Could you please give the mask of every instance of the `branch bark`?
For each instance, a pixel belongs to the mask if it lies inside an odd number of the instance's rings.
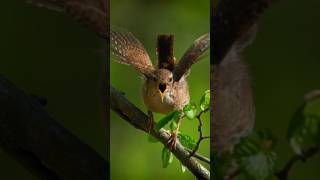
[[[17,160],[34,175],[42,179],[77,179],[81,180],[92,179],[100,180],[108,178],[106,171],[109,166],[105,160],[91,148],[85,144],[54,120],[47,114],[40,103],[36,99],[29,96],[21,90],[16,87],[0,75],[0,147],[12,157]]]
[[[122,93],[117,90],[110,85],[110,101],[111,109],[114,111],[125,120],[136,128],[143,131],[152,135],[153,136],[169,148],[168,143],[171,135],[167,130],[162,129],[158,132],[153,129],[148,133],[148,116],[139,109],[125,98]],[[172,153],[179,159],[181,163],[185,166],[199,179],[210,179],[210,172],[198,162],[196,160],[194,157],[190,157],[190,154],[178,141],[175,149],[172,149]]]

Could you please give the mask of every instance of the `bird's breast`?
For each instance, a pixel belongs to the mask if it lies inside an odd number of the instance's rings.
[[[162,102],[158,89],[150,87],[147,83],[144,83],[142,91],[142,96],[144,103],[148,109],[154,112],[163,114],[167,114],[173,111],[181,109],[188,103],[189,103],[189,94],[187,86],[184,86],[180,88],[175,88],[171,90],[166,92]]]
[[[144,103],[148,109],[154,112],[165,114],[167,114],[175,110],[175,107],[173,102],[172,102],[174,98],[171,94],[167,93],[165,95],[162,102],[160,95],[157,91],[153,91],[148,89],[144,89],[142,95]]]

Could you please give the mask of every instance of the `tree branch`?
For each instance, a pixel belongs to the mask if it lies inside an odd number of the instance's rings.
[[[171,134],[167,131],[163,129],[160,129],[159,132],[155,131],[154,129],[148,132],[148,120],[149,122],[148,116],[139,109],[125,98],[121,93],[111,86],[110,87],[110,99],[111,109],[128,122],[136,128],[141,130],[152,135],[153,136],[169,148],[168,142],[170,138]],[[171,150],[174,155],[180,160],[182,164],[188,168],[197,178],[202,179],[210,179],[210,172],[198,162],[196,161],[194,157],[190,157],[190,153],[177,141],[176,148]]]
[[[50,117],[45,111],[40,103],[36,99],[29,96],[9,82],[5,78],[0,75],[0,147],[13,158],[17,160],[34,175],[42,179],[80,179],[78,180],[94,179],[99,180],[108,178],[106,172],[108,165],[106,161],[90,147],[82,142]]]
[[[210,164],[210,159],[200,154],[196,153],[193,155],[193,156],[198,159],[209,164]],[[193,150],[185,148],[190,154],[191,156],[191,154],[193,151]]]
[[[107,17],[108,5],[109,5],[106,0],[28,0],[26,1],[41,7],[45,7],[52,10],[55,10],[64,12],[71,17],[76,21],[82,24],[90,29],[102,38],[109,41],[109,21]]]
[[[309,148],[302,153],[302,155],[295,154],[295,155],[291,157],[283,168],[283,169],[276,173],[275,174],[276,177],[280,180],[288,180],[289,178],[289,173],[294,164],[298,162],[299,161],[303,161],[303,162],[307,161],[307,160],[315,155],[320,152],[320,146],[318,145],[319,146],[314,146]]]

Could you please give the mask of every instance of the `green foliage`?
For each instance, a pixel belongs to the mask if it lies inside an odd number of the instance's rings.
[[[176,122],[174,121],[173,120],[170,124],[170,129],[172,133],[175,129],[177,129],[177,125],[178,126]]]
[[[194,149],[196,145],[196,142],[194,138],[190,136],[185,134],[179,133],[178,136],[179,142],[184,146],[190,149]]]
[[[299,107],[291,121],[289,125],[288,133],[287,134],[287,138],[289,142],[295,153],[302,155],[303,148],[306,148],[315,145],[319,145],[320,143],[320,98],[316,98],[318,99],[313,99]]]
[[[182,111],[175,111],[167,115],[161,119],[159,121],[156,125],[156,130],[160,131],[159,130],[164,127],[169,123],[170,123],[169,128],[172,132],[176,130],[178,126],[177,122],[184,114],[186,118],[187,118],[191,120],[195,118],[197,114],[198,110],[196,104],[192,103],[189,103],[184,107]],[[191,150],[195,148],[196,144],[196,140],[192,137],[186,134],[180,133],[178,133],[178,138],[180,143],[185,147]],[[162,163],[164,168],[166,168],[172,161],[172,154],[168,148],[164,147],[162,151]],[[201,98],[199,106],[202,111],[203,111],[209,108],[210,100],[210,92],[209,90],[205,91],[205,92]],[[150,135],[149,134],[148,141],[151,142],[159,142],[155,138]],[[181,164],[181,168],[182,172],[186,172],[186,167]]]
[[[244,173],[247,177],[247,179],[261,180],[268,179],[274,174],[277,157],[275,152],[273,152],[274,146],[276,141],[274,137],[270,131],[266,130],[257,133],[253,133],[241,140],[241,142],[235,146],[234,156],[237,161],[240,168]]]
[[[270,179],[275,173],[277,162],[277,156],[274,150],[276,142],[276,139],[269,129],[264,131],[254,132],[242,139],[240,143],[235,146],[233,154],[214,155],[213,166],[215,170],[214,175],[214,179],[223,179],[229,168],[233,166],[234,162],[237,162],[241,172],[246,176],[246,179],[261,180]],[[309,148],[320,145],[320,97],[314,98],[304,103],[298,108],[290,122],[287,134],[287,138],[296,154],[303,156],[303,151]]]
[[[200,109],[203,111],[208,108],[210,107],[210,90],[206,90],[208,91],[205,91],[204,95],[201,97],[200,102]]]
[[[183,173],[186,171],[186,167],[181,163],[180,162],[181,169]]]
[[[195,118],[197,112],[197,108],[195,104],[192,104],[190,103],[186,105],[183,109],[184,113],[189,120],[191,120]]]
[[[171,121],[177,121],[180,117],[182,112],[180,111],[175,111],[173,112],[168,115],[167,115],[160,120],[156,125],[156,129],[159,130],[162,128]]]
[[[171,152],[168,148],[164,146],[162,152],[162,167],[164,168],[168,167],[168,165],[172,163],[173,160],[173,156]]]

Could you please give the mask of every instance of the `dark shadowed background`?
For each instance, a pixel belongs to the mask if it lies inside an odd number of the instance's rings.
[[[83,141],[88,144],[93,148],[102,156],[106,158],[106,154],[107,148],[105,123],[103,118],[102,97],[102,70],[105,60],[102,53],[103,43],[95,34],[80,25],[69,18],[62,14],[34,7],[30,5],[26,4],[24,0],[1,1],[0,20],[1,24],[0,33],[0,73],[26,92],[31,94],[40,95],[46,97],[48,103],[45,108],[51,116]],[[0,148],[0,179],[34,179],[29,172],[14,160],[7,156]]]
[[[277,148],[278,156],[280,160],[280,168],[284,163],[293,153],[288,143],[285,138],[289,122],[298,106],[300,106],[302,102],[304,94],[314,89],[320,89],[320,56],[319,52],[320,48],[320,20],[320,2],[316,0],[303,1],[293,0],[284,0],[273,4],[263,15],[258,22],[258,33],[255,41],[244,53],[244,59],[248,64],[251,71],[256,107],[256,129],[270,128],[279,138]],[[318,156],[309,160],[305,163],[300,162],[295,165],[290,174],[290,179],[295,180],[299,180],[303,179],[314,180],[320,179],[320,173],[319,169],[320,163],[320,157]]]
[[[175,35],[175,44],[174,51],[178,61],[184,52],[191,44],[196,39],[209,31],[210,11],[209,0],[202,1],[190,0],[185,1],[173,0],[159,0],[155,1],[145,0],[111,0],[111,24],[116,26],[125,28],[133,33],[145,46],[154,64],[156,64],[156,42],[157,34],[162,33],[169,33]],[[148,137],[145,133],[136,129],[120,118],[115,113],[111,113],[111,148],[110,152],[111,164],[111,179],[186,179],[196,179],[189,170],[182,174],[179,161],[174,157],[173,163],[166,168],[162,168],[161,157],[161,153],[163,145],[159,143],[151,143],[147,141]],[[121,91],[123,91],[128,99],[145,112],[147,112],[140,96],[140,91],[142,82],[141,75],[135,71],[130,67],[112,61],[110,70],[111,78],[110,83]],[[209,55],[194,65],[188,78],[190,87],[191,98],[191,102],[199,103],[200,98],[205,91],[209,89]],[[197,121],[184,120],[180,131],[191,136],[198,138],[197,127]],[[209,154],[209,141],[206,139],[200,148],[200,152],[208,157]],[[204,134],[209,136],[209,112],[203,117],[204,125]],[[159,120],[164,115],[155,114],[155,121]]]

